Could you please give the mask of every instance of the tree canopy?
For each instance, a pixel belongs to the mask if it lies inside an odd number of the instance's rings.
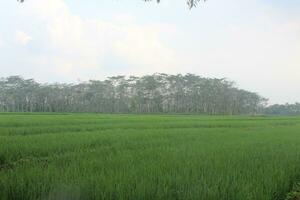
[[[187,4],[190,8],[194,7],[201,1],[207,1],[205,0],[186,0]],[[22,3],[26,0],[16,0]],[[158,3],[160,3],[161,0],[154,0]],[[153,1],[151,0],[143,0],[146,1]]]
[[[255,93],[240,89],[235,86],[234,82],[224,79],[206,78],[192,74],[180,75],[155,74],[140,77],[130,76],[131,77],[120,76],[110,77],[103,81],[95,80],[74,84],[42,84],[38,83],[32,79],[24,79],[18,76],[13,76],[0,79],[0,112],[85,112],[108,113],[178,113],[223,114],[254,114],[261,113],[267,100]]]
[[[277,104],[273,105],[270,106],[265,109],[265,113],[271,115],[300,115],[300,103],[295,103],[293,104],[285,104],[281,105]]]
[[[195,7],[197,4],[198,3],[201,1],[207,1],[205,0],[186,0],[187,3],[190,8]],[[158,4],[161,0],[156,0]],[[144,0],[147,1],[153,1],[151,0]]]

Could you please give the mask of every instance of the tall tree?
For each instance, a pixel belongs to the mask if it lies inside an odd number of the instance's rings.
[[[193,74],[181,75],[154,74],[140,77],[129,76],[131,77],[120,76],[110,77],[104,81],[94,80],[77,84],[40,84],[31,79],[23,79],[22,77],[14,76],[0,79],[0,112],[86,112],[109,113],[190,113],[215,114],[253,114],[260,113],[268,100],[255,93],[236,88],[234,83],[225,79],[214,79],[201,77]],[[287,105],[284,107],[285,113],[298,113],[298,104],[294,105]],[[270,113],[278,112],[278,108],[275,106],[266,110]]]

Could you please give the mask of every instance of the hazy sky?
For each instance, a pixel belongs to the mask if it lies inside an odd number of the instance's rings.
[[[44,82],[75,82],[79,80],[100,79],[114,75],[142,75],[160,72],[173,74],[182,73],[194,73],[202,76],[222,78],[226,77],[236,82],[239,87],[256,92],[270,99],[270,103],[300,102],[300,0],[209,0],[191,11],[187,7],[184,0],[162,0],[162,4],[150,3],[145,3],[140,0],[29,0],[20,5],[16,0],[0,0],[0,77],[18,75]]]

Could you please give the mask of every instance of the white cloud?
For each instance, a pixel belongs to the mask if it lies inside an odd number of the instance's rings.
[[[20,30],[16,31],[15,35],[15,39],[17,43],[23,45],[27,45],[32,39],[28,34],[22,31],[18,31]]]
[[[134,23],[136,19],[136,17],[134,17],[134,16],[127,13],[117,13],[119,14],[115,14],[113,17],[113,18],[115,22],[124,23]]]
[[[0,47],[3,47],[4,45],[4,40],[1,35],[0,33]]]
[[[131,26],[129,27],[124,27],[119,30],[122,35],[122,40],[116,41],[115,44],[114,49],[118,55],[131,65],[135,65],[139,67],[136,72],[140,74],[150,73],[154,71],[159,72],[169,72],[175,70],[176,67],[178,67],[178,59],[176,59],[175,53],[173,49],[167,47],[160,42],[159,37],[159,29],[156,27],[143,27]]]
[[[65,2],[62,0],[31,0],[25,6],[26,12],[23,14],[30,18],[31,22],[42,29],[39,35],[44,34],[43,42],[39,41],[39,43],[43,43],[43,48],[51,48],[55,53],[49,59],[49,63],[53,64],[59,73],[71,78],[76,79],[85,75],[89,78],[98,78],[94,73],[101,74],[103,61],[109,56],[124,61],[130,66],[128,70],[134,72],[141,72],[150,67],[151,74],[155,68],[157,72],[162,71],[170,71],[177,65],[176,61],[175,53],[162,42],[159,35],[166,30],[159,25],[137,25],[134,17],[128,14],[121,14],[115,15],[114,20],[110,21],[89,18],[85,18],[72,14]],[[22,38],[23,44],[27,43],[31,38],[22,32],[18,32],[18,38]]]

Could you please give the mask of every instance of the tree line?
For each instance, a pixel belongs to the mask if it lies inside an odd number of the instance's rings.
[[[286,104],[281,104],[283,105],[278,104],[272,105],[265,108],[265,114],[272,115],[300,115],[300,103],[288,104],[288,103]]]
[[[118,76],[110,77],[103,81],[97,80],[92,80],[75,84],[64,84],[60,83],[48,84],[41,84],[32,79],[25,79],[19,76],[12,76],[4,78],[0,78],[0,112],[84,112],[107,113],[189,113],[212,114],[253,114],[260,113],[266,104],[267,100],[259,95],[255,93],[240,89],[235,87],[235,83],[226,79],[206,78],[192,74],[180,75],[155,74],[140,77],[132,76],[128,77],[124,76]]]

